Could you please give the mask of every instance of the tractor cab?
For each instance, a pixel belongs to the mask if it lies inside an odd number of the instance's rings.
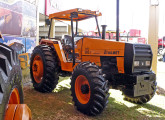
[[[100,12],[88,10],[84,10],[79,8],[75,9],[65,11],[52,14],[49,15],[49,19],[53,20],[52,19],[63,21],[70,21],[71,23],[71,30],[73,34],[72,38],[73,37],[95,37],[100,38],[101,36],[99,27],[97,17],[103,15]],[[78,26],[80,22],[91,18],[95,18],[96,23],[96,27],[98,30],[99,35],[97,36],[92,36],[84,35],[83,32],[79,31],[78,30]],[[74,30],[74,21],[76,24],[75,32]],[[48,35],[49,37],[50,35],[50,31]],[[85,24],[88,26],[88,25],[90,26],[89,24]]]
[[[98,22],[97,17],[103,15],[100,12],[88,10],[84,10],[79,8],[75,9],[60,12],[52,14],[49,15],[49,19],[51,20],[50,25],[48,36],[49,39],[54,39],[58,40],[55,38],[51,38],[50,36],[51,32],[52,24],[51,25],[53,19],[63,21],[70,21],[71,27],[71,35],[63,35],[62,39],[58,41],[60,41],[61,42],[64,53],[66,57],[66,60],[71,62],[71,61],[73,62],[73,66],[75,65],[76,61],[77,60],[77,62],[81,60],[79,59],[75,59],[79,57],[79,54],[75,52],[78,50],[74,49],[77,47],[77,43],[84,38],[101,38],[101,35]],[[83,32],[79,31],[78,27],[79,23],[88,19],[91,19],[89,18],[94,18],[96,22],[96,27],[98,31],[97,32],[98,34],[94,36],[93,34],[92,36],[90,35],[84,34]],[[74,24],[76,24],[75,27],[74,29]]]

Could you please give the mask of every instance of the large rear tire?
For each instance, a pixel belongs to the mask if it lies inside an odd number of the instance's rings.
[[[20,66],[18,64],[18,58],[16,52],[9,47],[5,45],[0,43],[0,120],[3,120],[5,116],[6,111],[8,104],[22,104],[23,102],[23,98],[22,81],[22,75]]]
[[[104,109],[108,103],[109,94],[108,91],[109,90],[108,85],[108,81],[104,79],[104,77],[100,69],[96,65],[89,62],[83,62],[76,66],[73,72],[71,80],[71,91],[74,103],[75,103],[75,105],[79,111],[85,114],[94,116],[101,113]]]
[[[124,94],[124,100],[134,103],[139,104],[143,104],[148,102],[152,99],[155,94],[157,87],[156,89],[157,84],[156,81],[154,81],[151,87],[152,91],[152,93],[150,94],[145,95],[136,97],[130,96],[128,96]]]
[[[45,45],[39,45],[34,48],[31,58],[30,68],[30,72],[33,84],[33,86],[37,91],[42,92],[46,92],[48,93],[53,91],[57,84],[59,79],[59,75],[58,70],[59,69],[57,61],[57,56],[55,52],[49,46]]]

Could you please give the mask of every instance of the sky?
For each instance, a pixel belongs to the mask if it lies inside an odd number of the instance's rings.
[[[150,0],[120,0],[120,30],[128,32],[130,28],[131,29],[140,29],[142,32],[142,36],[144,37],[148,37],[148,33],[149,15],[149,6]],[[101,12],[102,12],[102,17],[99,18],[99,24],[106,24],[108,30],[115,30],[116,28],[116,0],[72,0],[61,0],[61,6],[62,10],[66,10],[76,8],[81,8],[85,9],[98,10]],[[165,0],[159,0],[159,37],[165,36]],[[92,26],[96,23],[90,22],[87,23],[91,25],[87,25],[82,27],[85,29],[91,29],[93,28],[89,26]]]

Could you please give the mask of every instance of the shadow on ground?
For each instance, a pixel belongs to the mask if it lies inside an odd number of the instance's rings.
[[[47,94],[40,93],[36,91],[31,87],[25,87],[24,90],[25,98],[25,102],[30,108],[32,112],[32,116],[34,120],[66,120],[64,119],[71,120],[121,120],[159,120],[164,120],[165,118],[165,110],[157,106],[148,103],[143,105],[137,105],[127,102],[126,103],[122,101],[116,99],[119,99],[117,98],[109,97],[109,103],[107,107],[102,114],[99,115],[95,117],[90,117],[83,114],[77,111],[72,100],[71,93],[69,89],[70,85],[66,86],[59,85],[58,87],[58,91],[51,93],[45,93]],[[131,106],[127,105],[130,104]]]

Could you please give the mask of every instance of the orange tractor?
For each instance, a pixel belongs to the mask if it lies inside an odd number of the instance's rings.
[[[90,115],[96,115],[101,113],[108,103],[109,94],[108,92],[110,88],[121,90],[124,95],[126,100],[136,103],[142,104],[147,102],[154,96],[156,88],[156,75],[152,72],[151,68],[152,58],[152,51],[150,45],[136,44],[105,40],[105,26],[103,26],[102,35],[101,35],[98,23],[97,17],[102,15],[101,13],[95,11],[79,9],[74,9],[65,11],[52,14],[49,15],[49,19],[61,20],[66,21],[71,21],[71,26],[72,36],[64,35],[64,38],[62,40],[58,40],[55,38],[50,38],[51,24],[50,25],[49,33],[48,35],[49,39],[42,39],[39,45],[34,48],[31,58],[30,69],[31,76],[34,88],[38,91],[43,92],[52,92],[56,86],[58,82],[60,76],[71,75],[71,96],[72,94],[74,104],[79,111],[85,114]],[[89,19],[90,18],[95,18],[98,30],[99,36],[86,36],[78,32],[78,22]],[[76,23],[76,30],[74,33],[74,23]]]
[[[31,120],[31,112],[27,105],[25,104],[23,104],[23,96],[22,81],[22,77],[21,68],[20,68],[18,59],[17,54],[12,48],[8,46],[1,43],[0,44],[0,120]],[[2,35],[0,33],[0,39],[3,39]]]

